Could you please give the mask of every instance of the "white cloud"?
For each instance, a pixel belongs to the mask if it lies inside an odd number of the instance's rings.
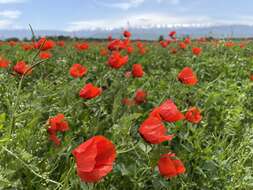
[[[151,3],[151,0],[92,0],[99,5],[106,6],[104,7],[118,8],[123,10],[127,10],[131,8],[135,8],[145,3],[146,2],[150,1]],[[180,0],[154,0],[158,3],[162,3],[166,2],[172,4],[179,4]]]
[[[6,29],[15,28],[16,26],[16,20],[21,14],[21,12],[17,10],[5,10],[0,12],[0,29]]]
[[[180,3],[180,0],[157,0],[158,3],[162,3],[166,2],[176,5]]]
[[[0,20],[0,29],[5,29],[10,27],[12,23],[10,20]]]
[[[96,3],[103,6],[107,7],[118,8],[123,10],[127,10],[133,7],[137,7],[145,2],[145,0],[111,0],[107,1],[103,0],[92,0]]]
[[[166,15],[154,13],[152,14],[149,13],[147,14],[129,15],[129,16],[118,18],[105,19],[91,20],[87,20],[72,22],[67,29],[69,31],[73,31],[94,29],[102,29],[109,30],[117,28],[126,28],[130,26],[131,27],[140,28],[161,27],[188,26],[199,26],[206,25],[204,26],[210,25],[215,23],[215,20],[205,16],[198,16],[194,17],[186,16],[182,16]]]
[[[21,12],[17,10],[11,11],[13,10],[5,10],[0,12],[0,17],[4,17],[10,19],[14,19],[18,18],[21,14]]]
[[[28,1],[26,0],[0,0],[0,4],[4,4],[17,3],[22,3]]]
[[[215,19],[211,17],[205,16],[198,16],[200,15],[192,16],[179,16],[162,14],[152,13],[148,13],[146,14],[129,15],[124,17],[111,18],[107,19],[87,20],[83,20],[70,23],[66,30],[68,31],[89,30],[97,30],[95,29],[110,30],[120,28],[124,28],[126,29],[130,27],[135,28],[147,28],[158,27],[156,28],[165,27],[204,27],[222,25],[236,25],[234,24],[243,25],[253,25],[253,17],[249,16],[239,16],[231,17],[231,19]]]

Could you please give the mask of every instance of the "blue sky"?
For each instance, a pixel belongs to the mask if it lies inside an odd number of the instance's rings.
[[[110,30],[117,27],[126,28],[129,26],[135,27],[166,26],[200,26],[223,24],[244,24],[253,25],[253,0],[188,0],[0,0],[0,29],[13,29],[28,28],[29,23],[36,29],[54,29],[71,31],[75,30],[101,28]]]

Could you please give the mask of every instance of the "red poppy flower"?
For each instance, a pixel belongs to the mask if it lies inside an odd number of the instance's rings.
[[[137,47],[140,49],[144,48],[144,46],[142,42],[138,41],[137,43]]]
[[[198,80],[196,76],[192,70],[191,68],[187,67],[185,67],[178,75],[178,80],[184,84],[189,85],[193,85],[197,84]]]
[[[83,77],[87,72],[88,71],[86,67],[85,67],[80,64],[73,64],[69,71],[70,75],[75,78]]]
[[[126,50],[128,54],[131,54],[134,50],[135,49],[131,46],[127,46],[129,47],[126,47]]]
[[[161,41],[159,42],[162,47],[165,48],[168,46],[168,42],[166,41]]]
[[[124,45],[125,50],[127,47],[131,45],[131,40],[128,38],[124,39],[122,42]]]
[[[190,107],[185,115],[186,120],[190,121],[189,122],[197,124],[198,123],[202,120],[202,117],[200,112],[198,108],[194,107],[191,108]]]
[[[138,89],[135,94],[134,100],[136,104],[140,105],[141,104],[146,102],[147,101],[146,97],[147,99],[147,94],[144,90],[140,89]]]
[[[169,34],[170,37],[174,39],[176,34],[176,31],[171,31]]]
[[[50,49],[54,48],[55,44],[55,42],[51,40],[48,40],[44,37],[42,38],[35,44],[35,48],[38,49],[40,49],[42,51],[46,51]]]
[[[144,55],[146,53],[146,49],[144,48],[140,48],[139,50],[139,54],[142,55]]]
[[[26,73],[27,74],[31,74],[32,70],[28,71],[30,68],[24,61],[21,61],[17,63],[13,68],[14,71],[19,74],[24,75]]]
[[[168,122],[176,122],[180,120],[184,119],[184,115],[179,111],[177,107],[172,100],[168,99],[170,100],[166,100],[163,104],[161,104],[159,108],[160,114],[160,115],[162,118],[164,120]]]
[[[52,57],[52,54],[49,52],[40,52],[39,56],[41,60],[42,59],[48,59]]]
[[[85,182],[97,182],[107,175],[109,173],[112,171],[114,162],[116,157],[116,150],[114,144],[109,140],[103,136],[95,136],[90,139],[86,141],[73,150],[72,153],[74,156],[76,161],[77,169],[77,173],[81,180]]]
[[[10,63],[11,62],[7,60],[0,57],[0,68],[7,68]]]
[[[250,76],[250,80],[253,81],[253,74],[251,75]]]
[[[82,42],[84,43],[77,43],[75,44],[75,48],[79,51],[84,51],[88,49],[89,47],[88,43]]]
[[[123,100],[122,98],[122,104],[127,106],[131,106],[134,105],[134,101],[128,98],[124,98]]]
[[[22,44],[22,49],[25,51],[29,51],[33,49],[35,47],[31,44]]]
[[[179,45],[180,48],[182,49],[186,49],[187,47],[187,46],[184,42],[180,42]]]
[[[67,120],[66,122],[65,117],[64,115],[60,113],[61,114],[57,114],[56,116],[49,119],[49,123],[50,127],[48,128],[48,132],[50,135],[50,140],[54,142],[57,145],[59,145],[61,142],[59,138],[57,136],[57,132],[64,132],[69,130],[69,126]]]
[[[108,41],[112,41],[113,39],[111,35],[108,36]]]
[[[9,46],[13,47],[17,45],[17,42],[15,41],[10,41],[8,42]]]
[[[103,56],[107,56],[108,54],[108,50],[104,48],[100,49],[100,55]]]
[[[246,44],[242,43],[241,44],[240,42],[239,47],[242,49],[246,47]]]
[[[131,37],[131,33],[128,31],[124,31],[123,35],[124,35],[125,38],[130,38]]]
[[[186,44],[190,44],[191,43],[191,39],[188,37],[189,38],[185,38],[184,43]]]
[[[201,37],[197,39],[198,42],[203,43],[207,41],[207,39],[205,37]]]
[[[227,42],[225,42],[224,46],[227,47],[231,47],[235,46],[235,43],[231,41]]]
[[[113,68],[118,69],[120,68],[128,62],[128,56],[121,56],[121,55],[118,51],[114,51],[111,56],[110,56],[108,60],[108,64]]]
[[[47,130],[51,131],[54,130],[64,132],[69,130],[69,126],[67,120],[66,122],[64,114],[58,113],[60,114],[58,114],[54,117],[50,118],[49,121],[50,128]]]
[[[139,132],[141,135],[145,140],[146,141],[151,144],[159,144],[165,141],[169,141],[172,140],[173,136],[174,135],[166,135],[167,130],[165,126],[163,124],[161,120],[156,117],[148,117],[141,125],[139,129]]]
[[[150,112],[149,117],[155,117],[159,119],[160,120],[162,120],[162,117],[160,115],[160,109],[161,108],[157,107],[155,108]]]
[[[197,56],[199,56],[201,54],[202,50],[201,48],[197,47],[193,47],[192,49],[192,53]]]
[[[172,154],[168,153],[161,156],[158,162],[158,166],[160,174],[164,177],[168,179],[179,175],[185,173],[186,170],[183,164],[180,160],[176,159],[174,154]]]
[[[142,65],[140,64],[134,64],[132,67],[132,73],[133,77],[140,78],[144,75],[143,68],[142,70]]]
[[[94,86],[92,83],[89,83],[85,85],[81,90],[79,94],[80,97],[86,99],[90,99],[94,98],[98,96],[102,93],[102,89]]]
[[[107,47],[110,51],[118,50],[119,51],[126,48],[126,46],[124,42],[118,39],[116,39],[112,41],[111,40]]]
[[[172,47],[170,50],[170,51],[172,54],[176,54],[177,53],[177,49]]]
[[[65,46],[65,42],[63,41],[58,41],[57,44],[58,46],[63,47]]]

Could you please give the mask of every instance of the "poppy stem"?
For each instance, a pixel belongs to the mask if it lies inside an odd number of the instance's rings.
[[[55,184],[59,187],[60,186],[62,186],[62,184],[53,180],[43,177],[43,176],[35,171],[26,163],[21,159],[14,153],[8,149],[4,146],[2,146],[2,149],[18,160],[26,167],[35,175],[40,178],[48,182],[54,183]]]
[[[16,112],[19,101],[20,93],[23,82],[24,79],[26,74],[32,70],[34,68],[40,64],[41,64],[47,60],[42,60],[40,61],[39,61],[31,66],[30,68],[25,71],[20,80],[19,83],[16,96],[12,111],[11,124],[10,128],[9,129],[9,136],[11,136],[13,129],[13,128],[15,124],[15,120]]]

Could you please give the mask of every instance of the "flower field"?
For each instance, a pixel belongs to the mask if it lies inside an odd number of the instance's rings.
[[[40,189],[127,190],[249,190],[253,188],[253,43],[249,40],[228,40],[178,38],[175,31],[171,32],[165,40],[154,42],[131,40],[131,32],[124,31],[121,39],[112,39],[111,35],[106,41],[55,41],[43,38],[29,42],[0,42],[0,189]]]

